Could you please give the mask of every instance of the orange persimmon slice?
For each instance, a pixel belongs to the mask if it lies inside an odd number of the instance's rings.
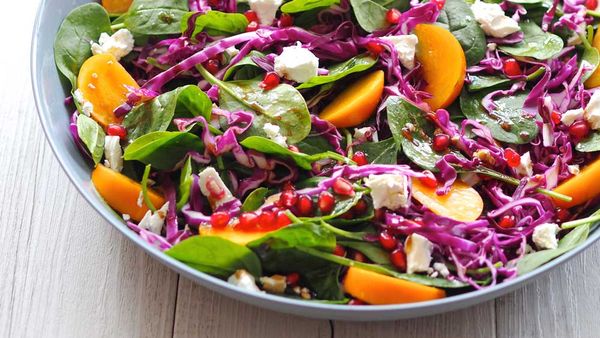
[[[102,5],[109,13],[114,14],[121,14],[126,13],[129,9],[133,1],[134,0],[102,0]]]
[[[568,208],[582,204],[600,195],[600,184],[597,183],[600,179],[600,159],[593,162],[581,170],[581,172],[560,184],[554,191],[558,193],[572,197],[570,202],[554,199],[554,203],[559,207],[564,208]]]
[[[436,214],[463,222],[467,222],[474,221],[479,218],[483,210],[483,200],[477,191],[468,185],[460,181],[456,181],[451,187],[447,194],[440,196],[436,194],[437,189],[426,186],[418,179],[412,179],[412,197]]]

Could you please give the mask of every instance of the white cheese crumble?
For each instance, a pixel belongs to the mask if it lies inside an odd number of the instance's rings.
[[[263,127],[263,130],[268,138],[280,145],[287,148],[287,138],[281,135],[279,126],[269,123],[265,123]]]
[[[573,165],[568,165],[567,168],[568,172],[573,175],[578,175],[580,173],[580,169],[579,165],[575,165],[577,164]]]
[[[600,91],[595,91],[591,97],[585,109],[584,116],[587,121],[592,129],[596,130],[600,129]]]
[[[256,13],[261,25],[272,25],[274,20],[276,16],[277,11],[281,5],[283,1],[281,0],[249,0],[248,3],[251,9]]]
[[[309,50],[302,47],[300,43],[296,45],[284,47],[282,53],[274,58],[274,71],[280,76],[299,83],[302,83],[307,81],[318,74],[318,69],[319,59]]]
[[[120,138],[117,136],[106,136],[104,146],[105,166],[115,171],[120,172],[123,168],[123,158],[122,160],[123,152],[120,143]]]
[[[252,275],[245,270],[242,269],[238,270],[228,278],[227,282],[231,284],[241,288],[248,291],[259,292],[261,291],[256,284],[255,279]]]
[[[465,172],[460,174],[460,180],[472,187],[473,186],[479,183],[481,180],[478,175],[478,174],[471,172]]]
[[[576,109],[568,110],[561,115],[561,122],[567,126],[569,126],[575,122],[575,121],[580,119],[582,118],[584,114],[584,110],[580,108]]]
[[[428,271],[431,261],[431,257],[433,246],[429,240],[423,236],[416,233],[408,236],[405,242],[405,250],[407,262],[407,273],[424,272]]]
[[[497,44],[495,43],[488,43],[487,46],[488,50],[493,51],[495,51],[497,47]]]
[[[92,103],[86,100],[85,99],[81,90],[78,89],[73,92],[73,97],[74,99],[78,104],[81,109],[81,113],[89,117],[90,117],[94,110],[94,107]]]
[[[478,0],[470,6],[475,18],[475,19],[480,25],[483,30],[487,35],[498,38],[503,38],[520,30],[518,23],[513,19],[505,15],[505,14],[499,4],[492,3],[488,3]]]
[[[545,223],[535,227],[533,233],[532,239],[538,249],[542,250],[547,249],[556,249],[558,246],[558,240],[556,236],[560,229],[558,225],[553,223]]]
[[[418,39],[416,35],[412,34],[407,35],[385,36],[380,39],[391,42],[394,46],[398,55],[398,57],[402,65],[408,69],[413,69],[415,65],[415,55],[416,47],[418,43]]]
[[[150,210],[147,211],[143,218],[138,225],[139,227],[154,233],[160,235],[166,218],[169,205],[169,202],[166,202],[161,208],[154,213]]]
[[[519,174],[523,176],[532,176],[533,174],[533,164],[532,164],[530,152],[526,152],[525,154],[521,155],[520,159],[520,163],[518,167],[515,168],[515,171]]]
[[[438,272],[439,272],[440,275],[445,278],[450,275],[450,273],[446,265],[443,263],[442,263],[437,262],[433,264],[433,269]]]
[[[126,29],[120,29],[111,36],[106,33],[101,33],[98,43],[91,41],[91,50],[94,55],[103,54],[112,54],[118,60],[127,55],[133,50],[134,44],[134,38],[131,32]]]
[[[199,174],[199,184],[202,194],[206,196],[213,210],[226,203],[235,199],[235,198],[220,177],[216,170],[212,167],[208,167]]]
[[[378,175],[370,175],[365,181],[365,185],[371,189],[371,196],[373,200],[374,208],[378,209],[385,207],[391,210],[395,210],[408,205],[408,179],[405,175],[391,174],[382,174]]]
[[[122,217],[124,221],[128,221],[131,220],[131,216],[128,214],[122,214]]]

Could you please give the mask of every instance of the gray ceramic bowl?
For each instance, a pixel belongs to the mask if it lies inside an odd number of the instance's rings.
[[[507,293],[524,285],[573,257],[588,247],[600,237],[600,231],[594,232],[586,242],[574,250],[545,265],[531,273],[493,287],[439,300],[412,304],[377,306],[345,306],[322,304],[292,300],[266,294],[248,293],[221,280],[195,270],[163,254],[148,244],[127,228],[120,217],[108,207],[94,191],[90,181],[91,168],[77,150],[68,131],[69,119],[69,112],[63,103],[66,92],[54,63],[53,54],[53,43],[55,34],[63,18],[74,8],[90,0],[42,0],[37,16],[32,39],[31,70],[34,94],[40,120],[49,143],[66,174],[84,197],[108,222],[142,249],[162,263],[209,289],[250,304],[273,310],[310,317],[359,321],[388,320],[430,315],[462,308],[486,301]]]

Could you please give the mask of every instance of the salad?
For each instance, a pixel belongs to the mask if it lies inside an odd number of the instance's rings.
[[[55,62],[71,93],[64,103],[73,110],[69,131],[81,152],[94,166],[90,179],[101,198],[144,240],[174,259],[254,293],[264,292],[307,301],[354,305],[407,303],[432,300],[490,287],[527,273],[582,244],[599,221],[600,139],[600,34],[593,35],[600,15],[598,0],[410,0],[106,0],[77,7],[64,19],[55,40]]]

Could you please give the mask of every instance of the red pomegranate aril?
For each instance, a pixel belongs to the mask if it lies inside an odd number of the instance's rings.
[[[107,128],[107,134],[110,136],[118,136],[121,140],[125,139],[127,135],[127,131],[122,125],[114,124],[110,124]]]
[[[433,1],[437,6],[440,11],[444,6],[445,4],[445,0],[433,0]]]
[[[317,203],[319,209],[321,213],[321,214],[325,215],[329,214],[333,210],[335,203],[335,199],[333,195],[327,191],[322,191],[319,195]]]
[[[297,202],[298,201],[298,197],[297,193],[293,190],[286,190],[282,192],[280,196],[279,201],[280,206],[284,207],[289,209],[290,208],[294,206]]]
[[[276,224],[278,228],[284,227],[292,223],[288,216],[286,215],[284,211],[281,211],[277,213],[277,215]]]
[[[313,203],[312,198],[307,195],[300,195],[296,203],[296,207],[301,217],[302,216],[311,216],[313,212]]]
[[[555,111],[552,111],[550,115],[552,122],[556,125],[562,124],[561,123],[561,114]]]
[[[258,30],[259,26],[258,22],[254,21],[251,21],[246,28],[246,32],[253,32],[257,30]]]
[[[354,194],[354,189],[351,182],[341,177],[340,177],[335,180],[335,181],[333,185],[333,190],[336,194],[346,196],[353,196]]]
[[[381,222],[384,222],[386,217],[386,210],[382,208],[378,209],[376,209],[374,215],[374,219]]]
[[[353,254],[352,259],[359,262],[367,262],[367,258],[366,257],[362,252],[356,251]]]
[[[379,233],[378,239],[381,246],[386,250],[391,251],[397,248],[397,240],[391,234],[386,231],[382,231],[384,232]]]
[[[348,303],[348,305],[355,306],[367,305],[367,303],[358,299],[351,299]]]
[[[333,254],[338,256],[343,257],[346,255],[346,251],[344,247],[338,244],[334,249]]]
[[[289,150],[296,153],[300,153],[300,149],[297,146],[293,145],[288,145],[288,150]]]
[[[372,41],[366,44],[366,48],[373,56],[377,56],[383,52],[384,50],[384,46],[376,42]]]
[[[505,74],[510,77],[518,76],[522,75],[522,72],[520,66],[516,60],[514,59],[509,59],[505,61],[504,60],[503,69]]]
[[[286,283],[291,286],[293,286],[297,285],[300,279],[300,277],[299,273],[295,272],[291,272],[293,273],[289,273],[286,277]]]
[[[438,184],[437,180],[435,176],[431,171],[427,170],[426,170],[422,173],[426,176],[424,177],[420,177],[419,179],[422,184],[430,188],[436,188]]]
[[[386,20],[389,24],[396,24],[400,21],[401,13],[398,9],[392,8],[387,11],[385,16]]]
[[[352,157],[352,161],[353,161],[359,166],[367,165],[368,163],[367,157],[365,153],[360,151],[357,151]]]
[[[368,204],[365,200],[361,199],[352,207],[352,211],[354,215],[358,215],[358,216],[362,215],[366,213],[368,209]]]
[[[260,82],[260,87],[266,90],[270,90],[276,87],[280,84],[280,79],[278,75],[274,72],[270,72],[266,73],[261,83]]]
[[[239,216],[238,223],[235,228],[243,231],[246,230],[251,230],[255,228],[257,224],[258,216],[258,215],[252,212],[245,212],[247,213],[243,213]]]
[[[584,4],[587,9],[594,11],[596,11],[596,10],[598,6],[598,0],[586,0]]]
[[[515,168],[519,166],[521,161],[521,157],[516,151],[511,148],[508,148],[504,149],[504,157],[507,162],[507,163],[511,168]]]
[[[294,185],[290,182],[292,181],[288,181],[284,183],[282,187],[282,191],[294,191],[295,189]]]
[[[220,4],[220,0],[208,0],[208,4],[212,7],[218,7]]]
[[[406,256],[404,252],[403,248],[398,248],[393,251],[390,254],[389,258],[392,263],[398,270],[402,271],[406,271]]]
[[[285,13],[284,14],[283,13],[279,19],[278,23],[278,27],[280,28],[283,28],[292,26],[294,22],[294,18],[290,15]]]
[[[587,122],[582,120],[578,121],[576,121],[572,124],[570,125],[568,130],[570,135],[578,139],[582,139],[586,137],[589,133],[590,132],[590,128]]]
[[[339,218],[346,220],[351,220],[355,217],[353,212],[351,211],[353,210],[350,210],[346,212],[339,216]]]
[[[226,212],[216,212],[211,215],[210,221],[211,225],[213,228],[220,229],[225,228],[228,224],[230,220],[230,215]]]
[[[220,63],[218,60],[214,59],[210,59],[204,63],[204,68],[205,66],[206,70],[212,74],[215,74],[219,71],[220,67]]]
[[[449,135],[445,134],[436,134],[433,138],[432,145],[432,149],[437,152],[442,152],[448,149],[448,148],[450,144],[450,139]]]
[[[514,216],[510,215],[504,215],[499,221],[498,223],[499,227],[503,228],[504,229],[509,229],[514,227],[516,222]]]
[[[556,216],[557,214],[557,219],[561,222],[565,222],[571,219],[571,214],[568,209],[560,208],[558,208],[557,211]]]
[[[249,10],[245,12],[244,15],[247,19],[249,23],[254,22],[258,22],[258,17],[256,13],[252,10]]]
[[[276,225],[277,216],[276,216],[275,212],[271,211],[262,211],[259,215],[258,219],[258,223],[260,227],[266,230],[269,229],[273,229]]]

